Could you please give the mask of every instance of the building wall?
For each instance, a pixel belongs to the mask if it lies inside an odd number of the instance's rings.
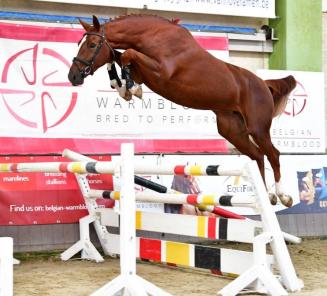
[[[72,16],[78,16],[91,17],[93,14],[103,18],[112,18],[121,15],[135,13],[142,13],[159,15],[169,19],[173,18],[177,18],[181,20],[181,23],[192,24],[228,26],[233,27],[243,27],[260,29],[263,25],[268,23],[267,19],[248,17],[225,16],[215,15],[194,14],[190,13],[172,12],[157,11],[133,9],[110,7],[106,7],[83,5],[77,5],[61,3],[54,3],[34,1],[10,0],[2,0],[2,7],[3,11],[29,12],[36,13]],[[232,51],[230,53],[230,62],[255,72],[257,69],[261,69],[267,65],[268,59],[268,55],[262,52],[254,52]]]
[[[274,51],[271,56],[269,65],[271,69],[279,69],[303,71],[322,71],[322,20],[321,18],[322,4],[321,0],[313,0],[309,1],[303,0],[276,0],[278,18],[270,21],[270,25],[276,30],[276,34],[279,39],[274,45]]]
[[[325,86],[325,104],[326,106],[327,98],[327,1],[325,1],[326,3],[325,11],[323,11],[322,16],[322,26],[323,30],[322,35],[322,48],[323,52],[322,57],[322,66],[323,64],[322,71],[324,72]],[[325,126],[327,126],[327,109],[325,106]],[[327,129],[325,129],[325,136],[327,140]]]

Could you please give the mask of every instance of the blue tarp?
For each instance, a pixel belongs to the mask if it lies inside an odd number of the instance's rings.
[[[85,21],[91,23],[93,18],[89,17],[66,16],[43,14],[36,13],[20,12],[0,11],[0,19],[5,20],[19,20],[36,21],[56,23],[78,23],[79,18]],[[214,25],[194,24],[185,24],[183,23],[180,25],[191,31],[221,32],[227,33],[246,34],[255,34],[257,29],[253,28],[241,27],[223,26]],[[99,18],[99,22],[106,22],[110,20],[109,18]]]

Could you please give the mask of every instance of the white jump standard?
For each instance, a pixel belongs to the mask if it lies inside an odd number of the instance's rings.
[[[13,267],[14,263],[13,252],[13,238],[9,237],[0,237],[0,296],[13,296]]]
[[[123,295],[136,296],[143,296],[147,295],[160,296],[169,296],[170,294],[166,292],[140,277],[136,273],[136,233],[135,229],[136,219],[135,214],[136,210],[136,206],[134,186],[134,148],[133,144],[123,144],[121,150],[122,161],[121,170],[121,183],[122,187],[120,203],[121,220],[120,235],[120,246],[121,250],[120,257],[120,262],[121,274],[113,280],[92,294],[92,296],[102,296],[117,295],[117,292],[122,291]]]

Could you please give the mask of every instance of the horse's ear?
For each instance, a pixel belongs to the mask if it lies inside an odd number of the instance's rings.
[[[100,31],[100,24],[98,19],[94,14],[93,17],[93,25],[96,31]]]
[[[89,31],[91,27],[91,25],[90,25],[79,18],[80,19],[78,19],[83,28],[87,31]]]

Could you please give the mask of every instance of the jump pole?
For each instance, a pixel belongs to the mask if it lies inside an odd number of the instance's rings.
[[[9,237],[0,237],[0,296],[13,296],[13,266],[14,262],[13,253],[13,238]]]
[[[114,174],[116,167],[120,165],[120,162],[98,161],[83,161],[81,162],[50,162],[44,163],[40,162],[30,163],[0,163],[0,172],[43,172],[56,173],[60,172],[64,173],[93,174]],[[135,164],[135,174],[154,175],[173,175],[196,176],[243,176],[243,168],[238,168],[228,169],[227,167],[220,165],[210,165],[206,166],[196,165],[157,165],[153,166],[149,165],[145,165],[142,163]]]
[[[142,202],[168,203],[173,204],[187,204],[195,206],[199,205],[210,206],[210,205],[214,206],[218,205],[225,206],[234,206],[251,207],[256,208],[256,201],[255,197],[231,196],[227,195],[223,196],[216,194],[192,194],[160,193],[145,192],[136,193],[136,200]],[[94,197],[101,197],[115,200],[119,200],[121,193],[118,191],[113,191],[91,190],[90,195]]]
[[[121,274],[113,280],[92,294],[90,296],[104,296],[114,295],[122,290],[124,295],[143,296],[149,295],[164,296],[170,296],[172,295],[166,292],[140,277],[136,273],[136,232],[135,228],[136,222],[136,206],[134,186],[134,145],[130,143],[121,145],[121,155],[122,159],[121,166],[121,177],[122,187],[120,203],[120,217],[121,221],[120,232],[120,246],[121,250],[120,257],[120,262]]]
[[[162,185],[138,176],[134,177],[135,184],[139,185],[152,190],[159,193],[180,193],[180,192],[173,190],[169,189],[165,186]],[[207,211],[215,214],[222,217],[227,218],[244,220],[247,218],[243,216],[227,210],[217,206],[207,206],[202,205],[197,207],[202,211]]]

